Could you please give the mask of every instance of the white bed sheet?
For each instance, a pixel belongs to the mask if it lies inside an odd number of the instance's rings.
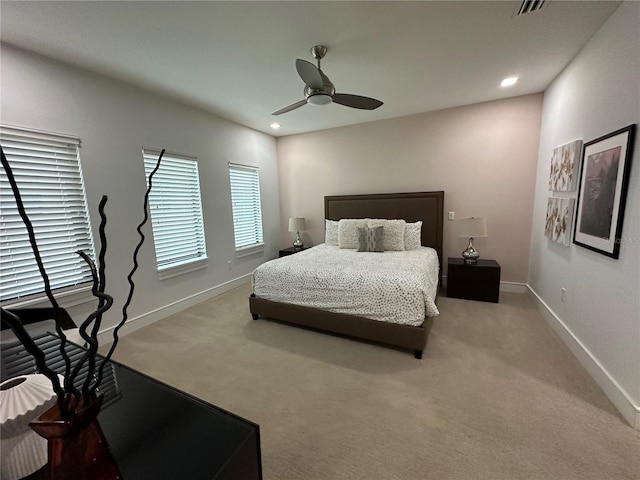
[[[409,251],[391,251],[382,253],[362,252],[322,244],[300,252],[264,263],[253,272],[252,281],[254,294],[260,298],[368,318],[379,321],[416,326],[421,325],[426,317],[437,316],[439,312],[434,302],[438,286],[439,261],[435,250],[427,247]]]

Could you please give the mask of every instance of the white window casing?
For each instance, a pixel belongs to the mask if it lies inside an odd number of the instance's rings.
[[[197,159],[179,154],[165,152],[159,168],[152,178],[152,187],[149,197],[149,206],[155,247],[158,275],[162,279],[190,272],[208,266]],[[147,183],[151,173],[156,166],[161,151],[144,147],[143,156]]]
[[[253,254],[264,250],[264,245],[261,204],[259,171],[257,167],[229,163],[229,170],[234,230],[235,249],[237,257]]]
[[[82,250],[95,259],[94,247],[79,155],[80,139],[68,136],[3,125],[0,128],[0,143],[14,175],[25,209],[35,232],[36,241],[52,290],[78,291],[90,289],[91,275],[89,267],[76,252]],[[34,303],[44,298],[44,282],[38,269],[24,223],[19,214],[16,202],[4,168],[0,172],[0,300],[4,304],[20,302]]]

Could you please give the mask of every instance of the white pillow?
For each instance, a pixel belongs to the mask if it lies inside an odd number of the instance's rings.
[[[358,249],[358,240],[357,227],[366,227],[369,219],[339,219],[338,244],[339,248],[344,249]]]
[[[338,239],[339,223],[340,222],[326,219],[325,222],[325,245],[338,246]]]
[[[383,245],[385,251],[405,251],[404,240],[404,236],[406,221],[402,220],[371,219],[368,223],[369,227],[383,226],[384,231],[383,236]]]
[[[404,239],[404,244],[405,250],[414,250],[418,249],[421,245],[421,235],[422,221],[411,223],[406,223]]]

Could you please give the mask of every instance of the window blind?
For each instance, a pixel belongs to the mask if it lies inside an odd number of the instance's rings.
[[[149,204],[158,270],[165,269],[206,258],[206,249],[197,159],[165,152],[160,167],[152,179],[152,187],[149,198]],[[161,151],[150,149],[143,149],[144,163],[147,181],[157,162]]]
[[[263,245],[263,234],[260,190],[259,173],[258,168],[234,164],[229,164],[229,169],[234,227],[235,245],[236,250]]]
[[[95,258],[92,236],[79,156],[80,139],[65,136],[34,131],[14,127],[0,126],[0,143],[11,168],[20,192],[25,209],[34,228],[37,243],[52,290],[91,282],[91,273],[85,262],[75,253],[79,250],[85,251],[90,257]],[[4,301],[44,292],[44,283],[39,272],[29,240],[27,230],[18,212],[17,205],[4,168],[0,171],[0,300]]]

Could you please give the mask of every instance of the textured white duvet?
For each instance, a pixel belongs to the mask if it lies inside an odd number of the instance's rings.
[[[393,323],[417,326],[422,324],[425,317],[439,315],[438,310],[434,302],[438,285],[439,262],[435,249],[424,247],[409,251],[390,251],[382,253],[362,252],[322,244],[298,253],[267,262],[256,269],[251,277],[255,296],[269,300],[311,307]]]

